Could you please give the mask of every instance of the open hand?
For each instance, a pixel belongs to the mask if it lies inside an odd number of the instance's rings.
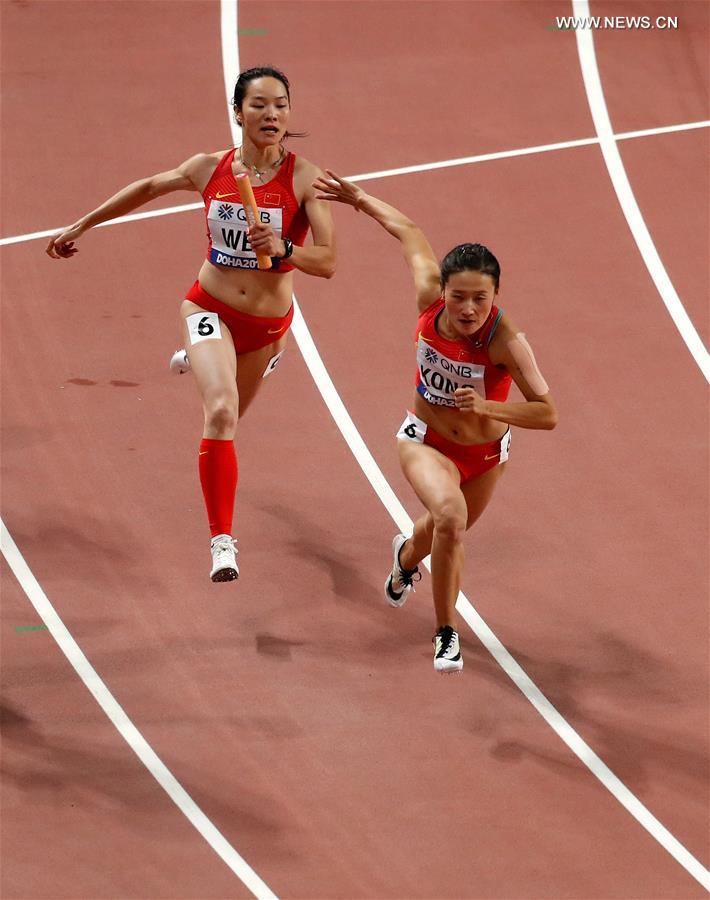
[[[356,185],[341,178],[331,170],[327,169],[328,178],[321,176],[311,184],[320,193],[316,195],[316,199],[339,202],[352,206],[357,209],[366,195],[364,191]]]

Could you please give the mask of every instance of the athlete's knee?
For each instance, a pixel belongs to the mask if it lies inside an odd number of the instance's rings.
[[[238,410],[238,396],[225,393],[220,393],[205,398],[204,403],[205,424],[212,430],[223,432],[233,431],[236,427],[239,415]]]
[[[444,501],[439,507],[431,512],[436,537],[451,543],[457,543],[461,540],[467,524],[465,505],[452,501]]]

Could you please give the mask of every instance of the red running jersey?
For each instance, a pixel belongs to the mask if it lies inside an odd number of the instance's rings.
[[[417,346],[417,357],[416,390],[428,403],[455,408],[454,391],[461,387],[473,387],[484,398],[503,402],[507,399],[512,379],[506,369],[495,365],[491,362],[488,349],[504,312],[494,306],[482,328],[469,338],[449,340],[438,334],[436,323],[444,308],[444,298],[439,298],[419,316],[415,338]]]
[[[209,243],[206,258],[216,266],[258,270],[257,256],[249,244],[246,232],[248,226],[232,168],[236,147],[222,157],[203,192]],[[308,230],[309,224],[304,208],[299,206],[293,190],[293,175],[296,157],[289,152],[274,178],[263,185],[252,185],[261,221],[271,226],[278,238],[289,238],[295,245],[303,246]],[[281,273],[293,270],[294,266],[283,260],[277,269],[263,271],[275,271]]]

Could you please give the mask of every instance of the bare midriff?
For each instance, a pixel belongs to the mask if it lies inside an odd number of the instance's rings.
[[[419,393],[415,391],[414,398],[413,413],[443,437],[453,442],[468,445],[489,443],[500,439],[508,429],[508,425],[485,416],[480,416],[471,412],[463,412],[455,408],[439,407],[427,402]]]
[[[204,260],[198,276],[200,284],[207,293],[234,309],[254,316],[275,317],[285,316],[292,304],[293,279],[292,272],[276,273],[245,270],[224,269]]]

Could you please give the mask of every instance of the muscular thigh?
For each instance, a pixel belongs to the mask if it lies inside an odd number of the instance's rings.
[[[407,479],[428,511],[435,515],[445,508],[454,509],[463,515],[466,511],[465,501],[459,483],[460,477],[456,466],[440,452],[427,445],[398,439],[398,449],[401,467]]]
[[[233,341],[229,330],[218,318],[215,313],[208,313],[189,300],[184,300],[181,307],[183,335],[193,374],[202,399],[206,401],[219,397],[229,397],[236,402],[237,397],[236,376],[236,357]]]
[[[472,479],[462,486],[461,490],[465,500],[467,509],[467,530],[474,524],[484,511],[491,499],[498,481],[502,475],[506,464],[504,463],[498,465],[479,476]]]
[[[239,396],[239,415],[243,415],[263,384],[273,376],[273,372],[278,363],[274,358],[285,349],[288,335],[283,335],[279,340],[261,349],[237,356],[236,379]]]
[[[185,300],[182,305],[183,334],[191,365],[201,397],[205,400],[227,395],[238,401],[238,416],[242,416],[251,403],[262,384],[271,375],[266,373],[275,357],[285,348],[287,338],[284,334],[279,340],[261,349],[237,356],[229,328],[213,313],[208,313],[192,302]]]

